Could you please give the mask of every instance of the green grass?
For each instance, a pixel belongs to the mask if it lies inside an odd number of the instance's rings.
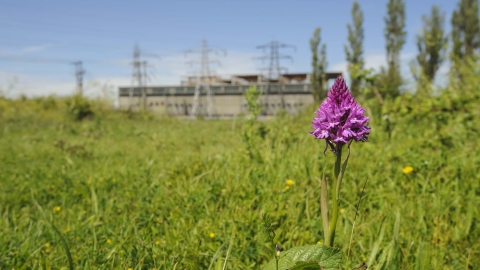
[[[46,101],[3,101],[0,112],[0,269],[68,269],[68,258],[63,239],[70,252],[75,269],[210,269],[259,269],[274,257],[274,250],[263,228],[261,213],[269,213],[277,234],[276,241],[286,249],[296,246],[314,244],[323,239],[319,200],[319,178],[326,165],[330,177],[334,160],[332,153],[323,154],[325,144],[308,135],[314,107],[293,118],[286,116],[253,125],[255,139],[247,140],[253,147],[246,147],[243,122],[239,119],[218,121],[191,121],[105,111],[90,119],[75,121],[65,116],[61,101],[43,107]],[[335,245],[347,252],[356,205],[363,183],[368,180],[356,223],[349,257],[344,265],[351,267],[365,260],[372,269],[479,269],[480,229],[478,225],[480,199],[479,108],[471,110],[425,110],[423,105],[411,108],[406,106],[411,100],[392,102],[391,122],[389,130],[375,102],[362,103],[372,117],[370,143],[354,143],[341,192],[340,214]],[[410,164],[414,169],[413,173],[406,175],[401,170]],[[296,182],[289,190],[285,189],[287,178]],[[246,148],[256,154],[251,159]]]

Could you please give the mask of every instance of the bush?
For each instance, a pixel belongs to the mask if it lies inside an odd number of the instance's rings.
[[[95,114],[93,109],[92,102],[82,96],[78,94],[71,97],[66,100],[67,108],[67,114],[75,120],[79,121],[84,119],[93,117]]]

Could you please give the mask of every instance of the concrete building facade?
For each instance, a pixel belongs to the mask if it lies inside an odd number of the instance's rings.
[[[309,74],[286,74],[276,80],[268,80],[260,75],[239,75],[226,79],[212,76],[211,78],[200,78],[204,83],[207,79],[210,84],[215,117],[229,117],[248,112],[247,104],[243,93],[250,87],[256,85],[261,94],[259,101],[263,108],[262,115],[275,115],[283,109],[289,113],[294,114],[303,107],[314,102],[311,88]],[[131,109],[135,110],[141,108],[143,104],[142,91],[146,92],[145,106],[149,110],[172,116],[190,116],[192,111],[195,91],[198,78],[190,77],[179,86],[150,86],[145,88],[119,87],[119,108],[124,109]],[[207,98],[205,90],[201,87],[200,92],[198,114],[205,115],[206,111]],[[329,72],[327,78],[335,78],[342,74]]]

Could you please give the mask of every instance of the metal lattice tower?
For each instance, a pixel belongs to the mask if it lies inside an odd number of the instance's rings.
[[[270,113],[269,99],[270,89],[270,81],[274,79],[278,79],[279,83],[281,83],[281,77],[282,71],[287,72],[289,71],[286,67],[280,66],[280,59],[289,59],[293,61],[292,57],[288,55],[283,55],[279,53],[279,48],[284,48],[291,47],[296,51],[296,46],[280,43],[275,39],[264,45],[257,46],[256,49],[262,49],[265,54],[267,49],[270,50],[270,53],[260,57],[257,57],[257,59],[261,59],[263,63],[263,61],[269,59],[269,67],[260,70],[268,70],[267,81],[264,92],[266,106],[265,115]],[[282,108],[285,108],[285,102],[283,94],[283,88],[281,88],[280,91]]]
[[[143,89],[143,74],[141,68],[142,62],[141,64],[140,55],[140,49],[137,43],[134,48],[133,59],[132,63],[131,63],[133,67],[132,75],[131,86],[129,94],[129,105],[131,110],[134,106],[133,101],[133,91],[136,86],[139,89]],[[143,90],[142,93],[143,95]]]
[[[144,60],[141,60],[141,55],[154,57],[159,58],[156,54],[142,52],[137,43],[134,48],[133,59],[131,63],[133,67],[132,74],[131,86],[129,94],[129,99],[130,109],[132,109],[134,104],[133,103],[133,90],[136,88],[140,90],[141,94],[141,107],[144,111],[147,107],[147,97],[146,99],[147,83],[149,78],[147,70],[149,66],[148,62]]]
[[[147,90],[147,83],[149,79],[148,73],[147,70],[148,66],[148,62],[146,61],[141,61],[142,73],[142,80],[143,78],[142,85],[143,87],[141,88],[142,94],[142,104],[143,108],[141,109],[146,110],[147,108],[147,96],[146,98]]]
[[[72,63],[75,67],[75,73],[77,84],[77,90],[80,95],[83,95],[83,75],[84,75],[86,71],[83,69],[82,65],[82,61],[77,61]]]
[[[222,49],[218,48],[213,48],[209,47],[206,39],[203,39],[201,47],[198,49],[193,49],[185,51],[185,54],[192,53],[200,53],[200,61],[192,61],[188,62],[192,65],[195,63],[200,64],[200,69],[197,73],[196,79],[196,83],[194,95],[193,104],[191,112],[191,116],[195,116],[198,112],[200,104],[200,96],[202,87],[206,94],[207,110],[206,112],[209,118],[213,116],[214,110],[214,106],[211,89],[210,90],[211,77],[214,73],[210,68],[210,63],[215,63],[220,64],[219,60],[214,60],[209,58],[209,54],[212,53],[217,54],[222,53],[226,56],[226,51]]]

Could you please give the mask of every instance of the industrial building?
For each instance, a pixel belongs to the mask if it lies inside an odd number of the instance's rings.
[[[232,117],[239,114],[248,112],[247,104],[243,93],[254,84],[262,94],[258,100],[262,105],[262,115],[275,115],[282,109],[289,113],[294,114],[303,107],[313,102],[312,89],[310,83],[310,74],[304,73],[295,74],[283,74],[276,79],[269,79],[259,74],[245,75],[234,75],[226,78],[220,76],[198,77],[188,77],[180,85],[174,86],[122,87],[119,88],[119,108],[137,110],[144,107],[149,110],[172,116],[190,116],[195,105],[195,92],[198,88],[197,108],[193,111],[195,115],[207,115],[207,106],[213,106],[212,117]],[[326,74],[327,79],[334,79],[342,74],[338,72]],[[208,87],[211,92],[208,96]]]

